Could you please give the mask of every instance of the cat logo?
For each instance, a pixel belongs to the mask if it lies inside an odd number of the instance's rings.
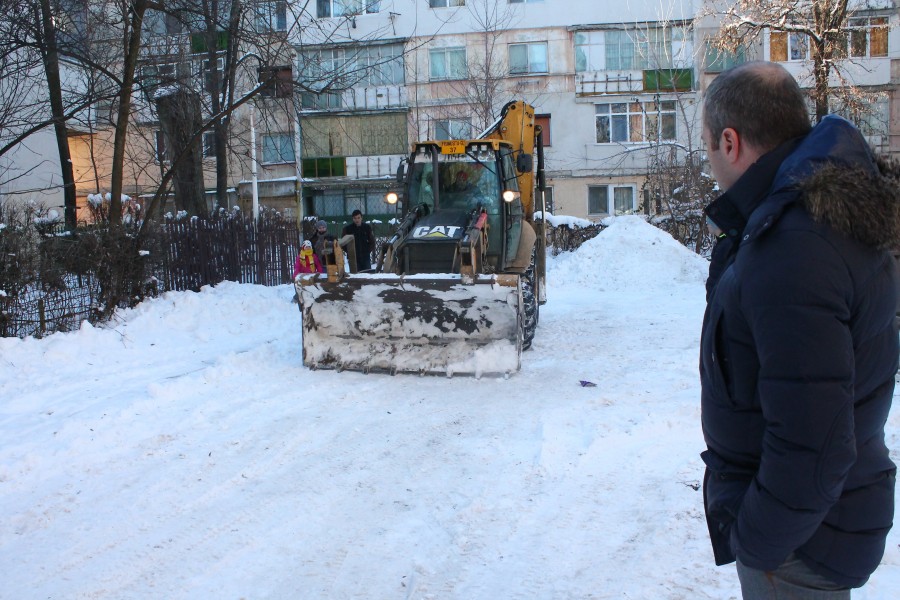
[[[457,231],[461,229],[459,226],[444,226],[438,225],[436,226],[421,226],[416,228],[413,234],[413,237],[418,238],[450,238],[454,237]]]

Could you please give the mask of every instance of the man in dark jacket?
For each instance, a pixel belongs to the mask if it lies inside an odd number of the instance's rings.
[[[744,598],[849,598],[849,588],[863,585],[880,562],[893,515],[896,468],[883,441],[898,364],[898,335],[894,322],[897,300],[897,269],[888,251],[900,239],[900,169],[878,162],[860,134],[847,120],[829,115],[811,130],[805,100],[792,75],[774,63],[748,63],[720,74],[706,90],[702,133],[711,167],[723,194],[706,208],[707,216],[724,235],[710,265],[709,299],[701,339],[702,426],[706,443],[704,500],[716,565],[736,562]]]
[[[352,223],[344,227],[342,236],[353,235],[354,239],[357,265],[357,271],[363,271],[371,268],[371,254],[375,247],[376,242],[372,228],[368,223],[363,223],[363,216],[360,210],[353,210],[352,217]]]
[[[313,246],[315,254],[319,257],[320,261],[323,266],[326,264],[325,251],[326,246],[333,242],[336,238],[328,233],[327,228],[327,223],[323,220],[318,220],[316,223],[316,229],[312,236],[309,239]]]

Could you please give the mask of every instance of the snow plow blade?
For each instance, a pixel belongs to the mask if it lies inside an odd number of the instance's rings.
[[[296,280],[295,285],[301,306],[303,325],[303,362],[308,368],[429,374],[507,375],[519,370],[522,345],[521,323],[522,313],[522,292],[518,276],[481,276],[472,283],[464,283],[459,275],[416,275],[404,276],[374,274],[349,276],[338,282],[328,282],[324,276]]]

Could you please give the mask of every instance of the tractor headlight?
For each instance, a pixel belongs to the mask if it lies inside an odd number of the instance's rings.
[[[502,197],[505,202],[512,202],[520,197],[520,193],[512,190],[506,190],[502,193]]]
[[[385,202],[391,205],[397,204],[399,198],[397,192],[388,192],[385,196]]]

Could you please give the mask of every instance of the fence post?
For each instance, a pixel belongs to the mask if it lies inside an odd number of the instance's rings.
[[[42,338],[44,333],[46,330],[46,320],[44,300],[43,298],[39,298],[38,301],[39,325],[39,329],[36,336],[38,339]]]

